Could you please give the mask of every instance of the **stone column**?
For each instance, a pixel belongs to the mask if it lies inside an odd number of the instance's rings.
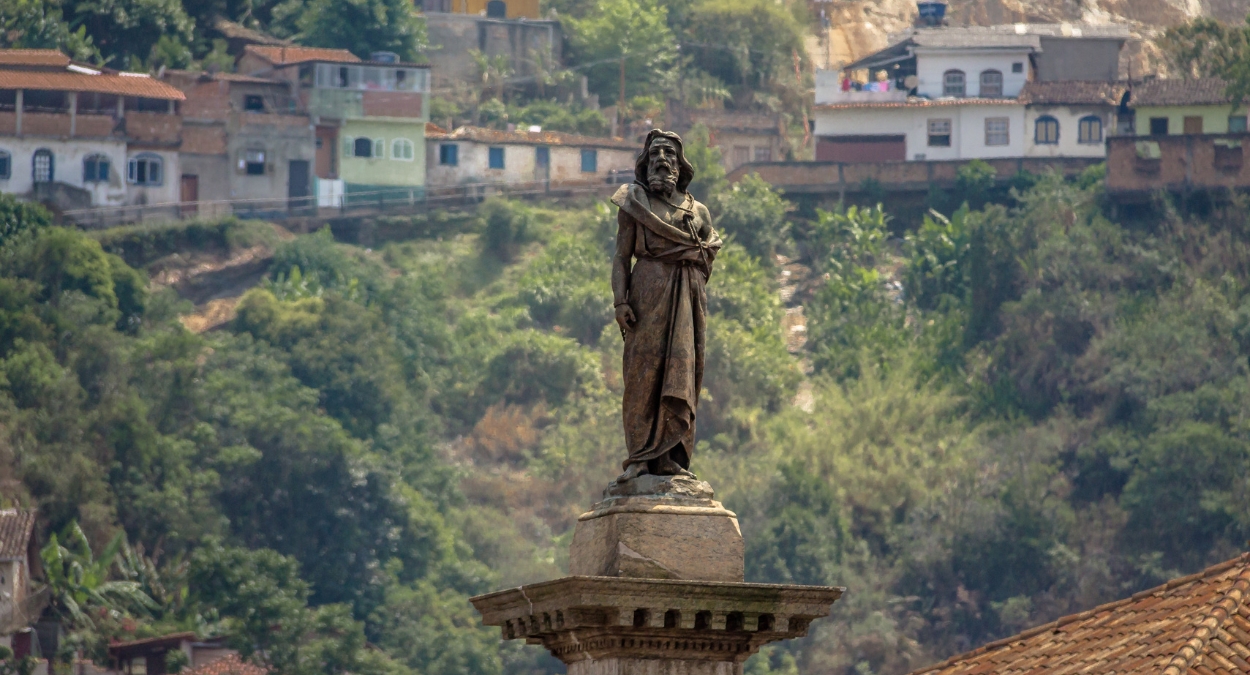
[[[532,644],[541,644],[567,665],[569,675],[741,675],[744,661],[764,644],[805,635],[812,620],[826,616],[844,588],[743,583],[743,542],[735,515],[714,500],[710,485],[691,478],[644,475],[620,485],[614,483],[604,492],[604,498],[578,520],[570,553],[571,576],[472,598],[486,625],[500,626],[504,639],[523,639]]]

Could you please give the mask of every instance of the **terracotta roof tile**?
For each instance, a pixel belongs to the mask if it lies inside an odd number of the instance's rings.
[[[247,45],[244,50],[258,56],[275,65],[286,65],[314,61],[347,62],[360,62],[361,60],[349,51],[342,49],[332,49],[290,46]]]
[[[1226,93],[1227,82],[1217,78],[1205,78],[1196,80],[1162,79],[1148,80],[1135,84],[1132,89],[1131,105],[1135,107],[1202,105],[1227,105],[1230,100]]]
[[[183,670],[181,675],[267,675],[271,671],[267,668],[243,661],[239,655],[236,653],[228,655],[196,668]]]
[[[1119,675],[1184,675],[1188,673],[1250,673],[1250,553],[1191,576],[1175,579],[1157,588],[1040,626],[917,671],[912,675],[971,675],[975,673],[993,673],[997,675],[1022,675],[1026,673],[1112,673]]]
[[[427,138],[438,140],[461,140],[487,143],[541,145],[585,146],[605,148],[640,150],[641,144],[619,138],[597,137],[554,131],[531,132],[518,130],[511,132],[479,127],[463,126],[450,132],[430,133],[427,126]]]
[[[1057,81],[1055,82],[1028,82],[1021,93],[1020,100],[1026,104],[1057,105],[1106,105],[1117,106],[1130,85],[1126,82],[1074,81]]]
[[[56,66],[63,67],[69,65],[70,58],[58,50],[48,49],[5,49],[0,51],[0,65],[25,66]]]
[[[0,559],[18,559],[27,557],[27,548],[34,529],[36,512],[32,510],[5,509],[0,511]]]
[[[120,95],[171,100],[184,100],[185,96],[178,90],[168,84],[145,75],[131,74],[89,74],[70,72],[47,72],[8,70],[0,70],[0,89],[21,89],[107,93]]]

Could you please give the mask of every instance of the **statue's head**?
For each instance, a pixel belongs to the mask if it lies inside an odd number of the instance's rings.
[[[685,157],[682,141],[678,134],[654,129],[648,133],[643,150],[636,161],[635,172],[635,179],[653,192],[666,194],[675,191],[684,193],[694,176],[693,167]]]

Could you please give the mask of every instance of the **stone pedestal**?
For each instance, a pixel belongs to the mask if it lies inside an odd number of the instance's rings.
[[[694,478],[642,476],[622,485],[610,484],[601,501],[579,519],[571,548],[570,567],[573,576],[475,597],[471,600],[486,625],[499,626],[505,639],[523,639],[532,644],[541,644],[568,666],[568,675],[741,675],[743,662],[765,644],[806,635],[810,621],[827,615],[843,588],[743,583],[743,543],[735,515],[713,499],[711,486]]]
[[[624,485],[611,484],[604,494],[604,499],[578,519],[570,552],[570,573],[574,575],[741,582],[744,577],[744,544],[735,514],[712,499],[713,491],[706,482],[684,477],[663,477],[644,475]]]

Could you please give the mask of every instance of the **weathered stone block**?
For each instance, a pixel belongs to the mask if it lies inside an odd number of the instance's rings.
[[[744,580],[744,544],[736,516],[711,498],[712,492],[707,483],[688,478],[642,476],[623,486],[610,486],[603,501],[578,519],[570,552],[570,573],[574,575],[740,582]]]

